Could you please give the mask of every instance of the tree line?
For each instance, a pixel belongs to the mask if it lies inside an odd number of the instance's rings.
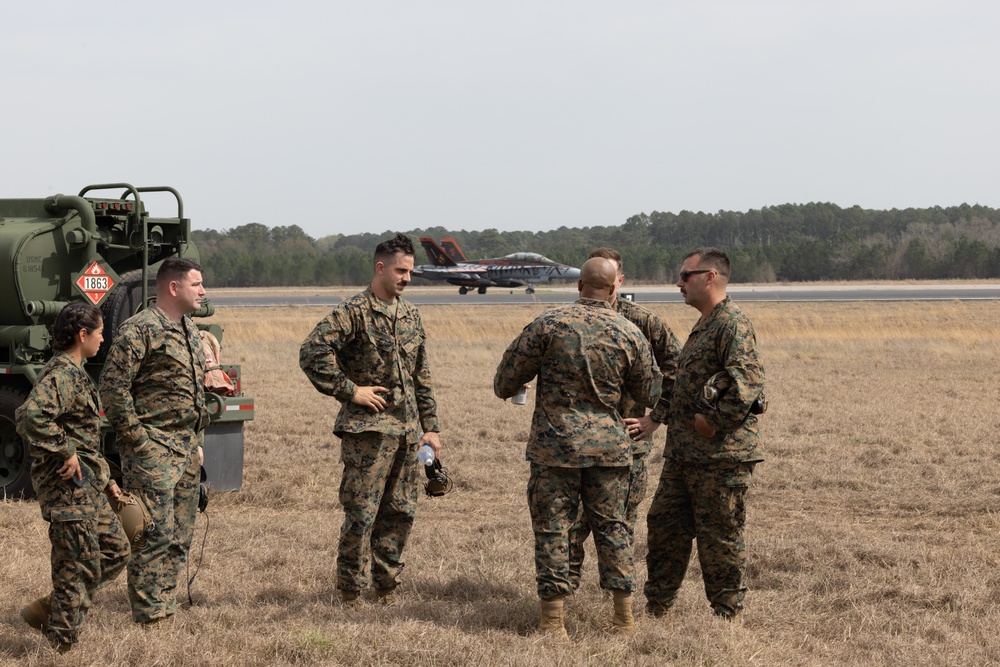
[[[844,208],[828,203],[783,204],[745,212],[655,212],[632,215],[622,225],[573,228],[564,226],[552,231],[455,231],[440,227],[403,231],[415,241],[417,265],[429,262],[419,244],[419,237],[454,237],[470,260],[524,251],[538,252],[558,262],[580,266],[593,247],[608,246],[621,252],[627,276],[634,282],[673,282],[684,255],[697,246],[716,246],[728,252],[733,262],[732,282],[906,279],[1000,278],[1000,210],[978,205],[882,210]],[[312,238],[296,225],[271,227],[254,222],[225,231],[193,231],[192,238],[200,252],[208,284],[221,287],[268,286],[360,285],[371,281],[373,248],[395,231]]]

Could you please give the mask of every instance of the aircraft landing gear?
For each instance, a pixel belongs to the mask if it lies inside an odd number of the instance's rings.
[[[486,294],[487,292],[487,287],[485,286],[479,286],[477,292],[478,290],[478,294]]]
[[[529,286],[525,289],[526,294],[534,294],[535,292],[534,288],[533,288]]]
[[[459,289],[459,293],[460,295],[464,295],[468,293],[468,288],[462,285]]]

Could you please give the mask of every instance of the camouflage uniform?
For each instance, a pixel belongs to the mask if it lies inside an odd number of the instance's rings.
[[[133,620],[146,623],[172,615],[176,608],[176,586],[185,566],[193,534],[199,495],[199,463],[197,451],[209,420],[203,385],[205,359],[197,327],[189,316],[176,323],[153,305],[126,321],[113,339],[100,380],[100,392],[107,418],[115,430],[121,454],[125,488],[142,498],[155,525],[147,533],[147,545],[134,554],[128,568],[128,584]]]
[[[338,496],[346,514],[340,532],[337,562],[337,589],[356,592],[369,585],[368,566],[371,561],[371,578],[376,588],[385,591],[396,588],[403,568],[402,553],[414,521],[419,488],[416,446],[421,432],[440,431],[425,345],[425,333],[417,309],[398,297],[393,304],[380,300],[370,287],[342,304],[316,326],[300,347],[300,366],[316,389],[339,400],[342,404],[334,425],[334,434],[341,438],[341,462],[345,465]],[[383,386],[391,391],[382,395],[388,404],[381,412],[350,402],[358,386]]]
[[[680,345],[675,335],[665,322],[645,308],[627,299],[616,298],[613,304],[616,311],[638,327],[650,344],[654,358],[662,375],[662,390],[660,399],[649,416],[655,421],[661,424],[666,420],[671,392],[677,369],[677,361],[680,354]],[[629,490],[626,508],[626,519],[630,543],[634,544],[634,534],[639,505],[645,497],[648,474],[648,457],[652,444],[652,434],[638,440],[632,440],[632,461],[628,483]],[[585,517],[581,514],[570,530],[570,576],[574,589],[579,586],[583,562],[585,557],[584,544],[591,531]],[[632,399],[626,392],[622,397],[619,412],[624,418],[638,418],[645,415],[646,408]]]
[[[44,519],[50,523],[52,595],[46,636],[55,643],[70,644],[78,641],[81,627],[91,604],[91,593],[109,584],[124,568],[130,553],[129,542],[103,491],[110,481],[109,467],[101,453],[99,403],[96,388],[87,373],[67,353],[57,353],[44,367],[29,397],[16,411],[17,431],[27,441],[32,459],[32,481]],[[74,453],[79,460],[83,479],[82,485],[61,478],[57,471]]]
[[[573,592],[569,577],[569,530],[577,518],[581,503],[597,547],[601,585],[612,590],[633,591],[633,557],[625,517],[632,444],[618,409],[625,391],[642,407],[655,404],[660,395],[660,374],[647,341],[637,327],[617,314],[607,302],[581,298],[574,304],[546,311],[524,329],[506,350],[495,374],[494,391],[499,398],[509,398],[537,375],[536,403],[525,457],[532,464],[527,496],[534,530],[538,597],[548,601]]]
[[[692,543],[696,538],[706,594],[715,612],[728,618],[740,612],[745,594],[746,547],[744,542],[745,498],[755,463],[763,460],[763,448],[755,416],[750,414],[751,406],[764,389],[764,368],[757,353],[755,333],[751,321],[727,297],[696,324],[684,346],[670,404],[664,467],[647,519],[648,536],[647,579],[644,592],[653,611],[669,608],[676,598],[690,558]],[[707,380],[720,370],[729,374],[732,384],[719,400],[716,411],[706,414],[708,421],[718,431],[711,439],[699,435],[694,429],[694,414],[707,412],[695,405]]]

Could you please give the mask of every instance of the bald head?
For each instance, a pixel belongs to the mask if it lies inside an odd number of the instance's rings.
[[[617,283],[617,267],[614,262],[602,257],[594,257],[587,260],[581,267],[578,288],[582,298],[605,300],[610,300],[615,291]]]

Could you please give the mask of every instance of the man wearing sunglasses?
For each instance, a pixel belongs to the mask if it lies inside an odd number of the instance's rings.
[[[686,303],[702,313],[683,347],[666,420],[668,427],[662,474],[647,517],[648,538],[647,579],[644,589],[649,614],[662,617],[675,602],[696,539],[706,595],[715,614],[731,621],[743,608],[747,555],[744,541],[745,497],[755,464],[763,460],[763,445],[752,408],[764,389],[764,367],[758,355],[753,325],[725,293],[730,273],[729,257],[716,248],[698,248],[685,257],[677,284]],[[708,380],[721,371],[726,388],[710,408],[698,401]]]

